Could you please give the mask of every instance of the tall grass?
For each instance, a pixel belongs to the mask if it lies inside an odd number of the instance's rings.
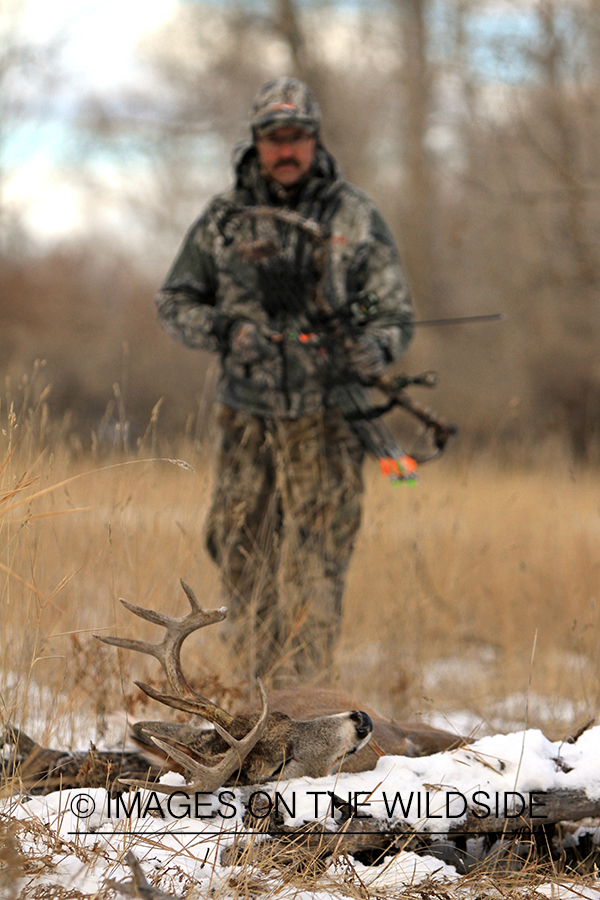
[[[592,471],[571,472],[564,457],[549,465],[512,470],[484,457],[463,461],[458,447],[454,456],[422,470],[422,482],[414,488],[391,489],[371,474],[364,526],[352,570],[346,610],[345,640],[350,652],[357,642],[377,647],[368,683],[372,685],[374,671],[379,673],[377,689],[382,702],[397,716],[404,709],[472,708],[485,718],[503,699],[528,693],[545,698],[546,704],[530,704],[530,722],[560,729],[568,726],[571,715],[594,716],[598,705],[600,616],[599,473]]]
[[[537,467],[512,469],[484,457],[464,459],[459,445],[444,460],[422,469],[418,485],[393,487],[368,464],[364,521],[348,580],[343,627],[335,667],[327,679],[400,719],[467,709],[492,727],[504,700],[516,698],[506,716],[541,725],[551,734],[563,734],[597,709],[599,692],[600,476],[593,470],[570,471],[567,459],[555,453]],[[157,664],[97,643],[91,632],[119,633],[157,639],[157,629],[123,611],[117,599],[123,596],[141,605],[181,615],[186,605],[178,581],[184,576],[206,606],[221,605],[218,576],[203,547],[203,521],[210,498],[210,442],[181,437],[176,448],[162,449],[154,420],[132,454],[92,441],[93,451],[85,454],[65,423],[48,420],[44,393],[35,383],[24,383],[0,406],[0,599],[2,720],[26,727],[38,740],[82,743],[82,716],[87,716],[91,737],[113,736],[112,715],[133,710],[141,701],[132,678],[157,679]],[[191,636],[182,656],[189,676],[214,686],[231,684],[230,660],[216,629]]]

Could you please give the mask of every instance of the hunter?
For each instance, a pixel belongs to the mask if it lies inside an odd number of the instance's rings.
[[[214,493],[206,528],[207,550],[220,569],[235,653],[243,676],[259,675],[277,685],[327,676],[341,620],[344,584],[361,517],[363,445],[351,420],[365,397],[365,385],[382,374],[386,366],[404,352],[412,336],[413,314],[405,279],[392,235],[373,201],[346,180],[321,140],[321,110],[309,87],[297,79],[282,77],[261,87],[251,110],[251,140],[235,149],[235,186],[214,198],[190,230],[157,297],[159,318],[166,331],[188,346],[219,353],[221,368],[216,401],[221,434]]]

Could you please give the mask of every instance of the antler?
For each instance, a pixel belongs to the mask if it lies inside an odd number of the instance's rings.
[[[191,588],[181,578],[180,582],[192,609],[186,616],[178,618],[140,607],[124,599],[120,601],[129,611],[142,618],[164,627],[166,631],[163,641],[156,643],[110,636],[94,635],[102,642],[122,648],[134,650],[151,655],[159,661],[176,696],[162,693],[141,682],[135,682],[148,696],[171,707],[201,716],[211,723],[230,748],[216,766],[204,766],[195,760],[186,745],[168,737],[153,735],[150,728],[145,729],[154,743],[168,755],[187,769],[195,780],[189,786],[190,790],[208,792],[216,790],[237,770],[264,733],[269,711],[266,692],[261,681],[257,678],[262,700],[262,711],[259,719],[250,732],[241,740],[234,738],[223,726],[231,726],[234,717],[211,701],[194,692],[182,671],[180,660],[181,647],[186,637],[198,629],[223,620],[227,613],[226,607],[208,610],[201,606]],[[155,785],[154,789],[170,793],[180,788],[167,785]],[[140,782],[122,779],[122,783],[142,787]]]
[[[121,598],[120,602],[130,611],[141,618],[162,626],[167,630],[162,642],[156,643],[110,636],[94,635],[102,642],[122,648],[134,650],[154,657],[159,661],[176,696],[164,694],[141,682],[135,682],[147,695],[169,706],[200,715],[211,722],[227,726],[231,724],[233,717],[214,703],[196,693],[192,688],[183,673],[180,660],[181,647],[185,638],[196,630],[223,620],[227,613],[226,607],[215,609],[204,609],[199,603],[192,589],[181,578],[180,582],[191,606],[191,612],[180,618],[168,616],[152,610],[143,608]]]
[[[153,735],[151,727],[143,730],[149,735],[154,744],[189,772],[193,780],[186,785],[186,791],[191,793],[196,792],[211,793],[217,790],[242,766],[244,760],[261,738],[265,730],[269,713],[267,695],[262,681],[256,678],[261,693],[262,711],[259,719],[250,732],[241,740],[236,739],[216,722],[214,722],[215,729],[231,748],[215,766],[205,766],[195,760],[186,745],[172,738]],[[169,794],[181,791],[181,785],[153,784],[153,790]],[[121,783],[139,787],[143,786],[139,781],[124,779],[120,779]]]

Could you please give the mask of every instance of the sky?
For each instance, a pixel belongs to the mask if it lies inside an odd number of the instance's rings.
[[[143,86],[147,75],[136,53],[140,41],[170,20],[179,5],[177,0],[54,0],[16,0],[19,36],[28,44],[43,46],[56,43],[58,47],[59,72],[66,78],[54,95],[54,110],[40,110],[41,115],[33,120],[22,122],[3,144],[2,162],[4,171],[2,202],[20,215],[27,230],[38,239],[67,237],[84,225],[89,215],[88,199],[64,164],[65,157],[73,148],[73,137],[69,122],[84,95],[96,93],[107,97],[119,91]],[[100,211],[107,228],[115,227],[118,214],[114,208],[106,207]],[[0,13],[0,28],[6,19],[6,13]]]
[[[0,197],[3,207],[13,211],[35,240],[56,240],[90,228],[91,216],[95,230],[128,232],[131,227],[117,201],[122,173],[108,160],[94,160],[94,173],[102,183],[110,184],[112,199],[101,203],[74,175],[70,164],[77,150],[76,133],[71,123],[83,98],[95,94],[104,98],[117,97],[119,93],[147,87],[148,76],[139,47],[151,34],[167,24],[189,0],[55,0],[3,0],[0,9],[0,37],[7,9],[15,7],[23,41],[43,46],[56,42],[59,47],[59,72],[65,75],[53,97],[51,109],[39,109],[39,99],[30,95],[30,102],[37,107],[37,115],[30,121],[23,121],[7,135],[0,130]],[[514,59],[497,57],[486,45],[485,36],[492,29],[500,43],[510,34],[528,38],[528,19],[521,8],[492,1],[494,13],[479,17],[474,26],[483,47],[476,62],[478,69],[488,77],[499,72],[504,82],[514,81],[516,69]],[[136,172],[130,170],[128,187],[135,189]],[[213,7],[225,6],[229,0],[212,0]],[[137,176],[142,180],[145,173],[138,171]]]
[[[106,90],[125,84],[135,84],[142,75],[135,61],[135,47],[141,38],[168,21],[176,10],[179,0],[104,0],[97,2],[90,0],[53,0],[52,4],[44,0],[21,0],[23,32],[30,40],[44,43],[56,38],[65,42],[62,55],[65,67],[77,79],[80,89],[99,88]]]

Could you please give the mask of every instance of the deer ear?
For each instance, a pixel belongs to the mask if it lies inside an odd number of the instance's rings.
[[[277,780],[285,769],[293,759],[293,742],[289,740],[277,740],[265,746],[260,745],[255,752],[247,756],[243,764],[244,783],[253,784],[263,783]]]
[[[284,749],[283,756],[279,763],[276,766],[267,779],[273,781],[278,779],[283,773],[286,768],[293,762],[295,762],[293,745],[291,741],[289,741]]]

